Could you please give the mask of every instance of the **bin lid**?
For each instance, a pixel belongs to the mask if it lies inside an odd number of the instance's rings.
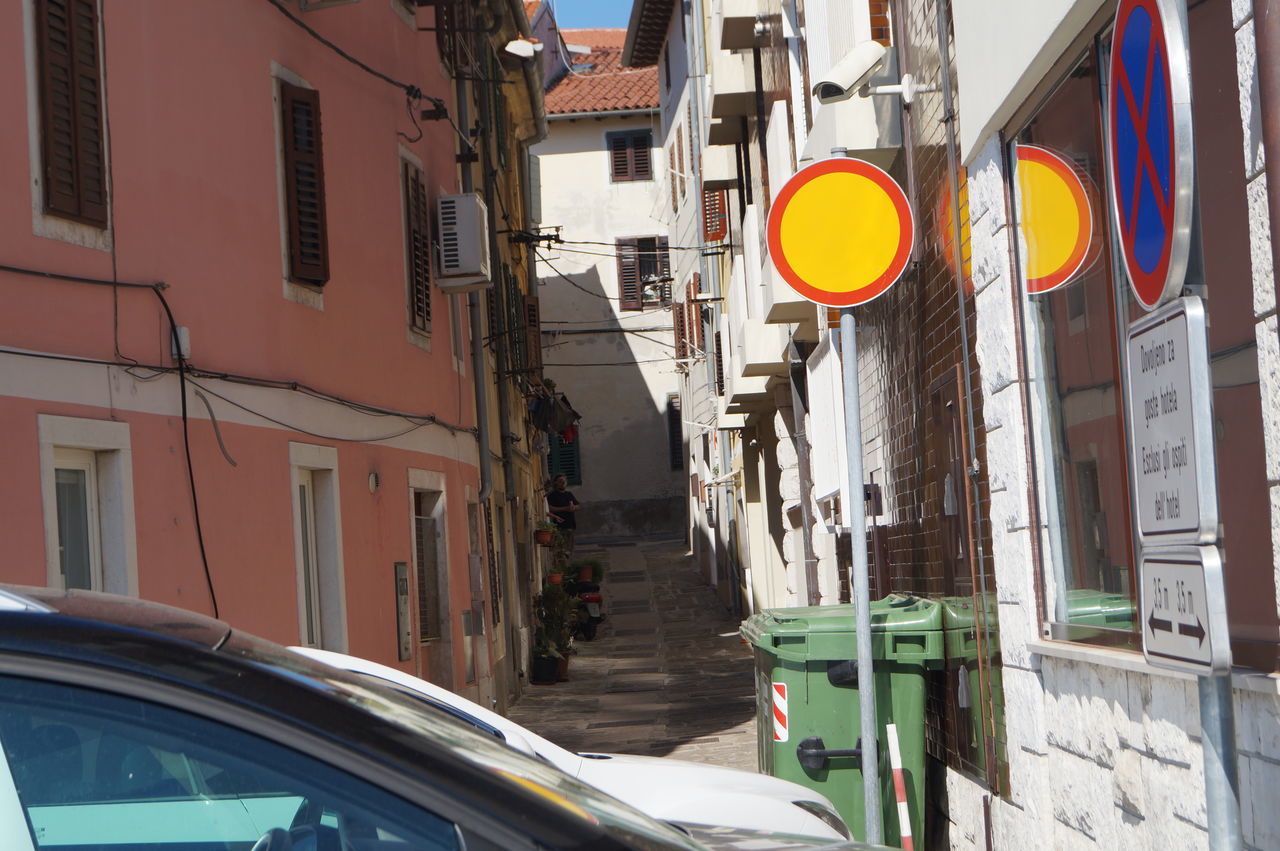
[[[972,629],[979,623],[983,615],[978,603],[973,596],[939,597],[938,602],[942,609],[942,619],[944,629]],[[993,594],[986,594],[986,600],[987,612],[992,621],[993,627],[995,622],[996,601]]]
[[[837,646],[852,647],[856,631],[855,605],[843,605],[770,609],[756,614],[743,623],[740,629],[741,635],[753,645],[772,653],[786,646],[792,651],[786,655],[800,655],[810,659],[843,658],[839,655],[832,656],[830,648]],[[942,609],[936,601],[912,596],[891,595],[881,600],[871,602],[871,633],[916,633],[942,631]]]
[[[1067,606],[1069,619],[1093,614],[1116,615],[1131,614],[1135,608],[1133,601],[1124,594],[1084,588],[1067,590]]]

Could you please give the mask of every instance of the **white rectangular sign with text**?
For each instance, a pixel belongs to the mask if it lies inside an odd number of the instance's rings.
[[[1199,298],[1182,298],[1130,325],[1128,336],[1129,450],[1133,466],[1133,487],[1136,527],[1142,546],[1211,543],[1216,537],[1218,520],[1211,412],[1211,390],[1203,305]]]

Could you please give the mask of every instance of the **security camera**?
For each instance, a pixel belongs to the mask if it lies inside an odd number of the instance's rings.
[[[884,46],[874,41],[864,41],[853,48],[832,68],[825,78],[816,83],[812,92],[821,104],[845,100],[853,96],[883,64],[887,52]]]

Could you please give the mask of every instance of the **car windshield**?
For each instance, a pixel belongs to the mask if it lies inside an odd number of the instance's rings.
[[[285,674],[300,677],[353,704],[424,737],[462,759],[501,775],[589,823],[600,824],[638,848],[699,848],[685,834],[580,781],[553,766],[515,751],[496,738],[442,713],[427,713],[417,700],[375,680],[325,665],[261,639],[237,631],[221,649]]]

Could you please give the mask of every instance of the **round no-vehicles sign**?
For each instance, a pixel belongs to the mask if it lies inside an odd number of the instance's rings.
[[[834,158],[817,162],[796,173],[781,189],[770,210],[767,230],[769,253],[778,272],[791,287],[808,300],[830,307],[849,307],[867,302],[886,292],[907,267],[914,243],[915,228],[908,199],[899,185],[882,169],[858,159]]]

